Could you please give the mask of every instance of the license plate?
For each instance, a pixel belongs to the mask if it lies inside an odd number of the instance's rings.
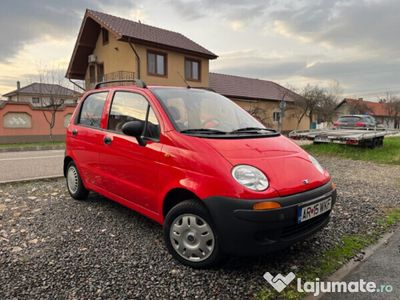
[[[327,137],[315,137],[314,141],[319,142],[330,142],[330,139]]]
[[[332,198],[330,197],[328,198],[323,200],[306,206],[300,207],[298,207],[298,223],[300,223],[311,219],[328,211],[332,208]]]

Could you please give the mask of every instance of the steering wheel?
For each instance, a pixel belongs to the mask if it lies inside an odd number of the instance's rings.
[[[225,121],[223,123],[222,121],[215,118],[210,118],[201,123],[203,124],[203,128],[210,129],[215,129],[228,132],[232,130],[232,128],[234,128],[233,124],[230,123]]]
[[[221,123],[218,119],[214,118],[210,118],[202,122],[202,127],[208,129],[213,128],[217,128],[220,124]]]

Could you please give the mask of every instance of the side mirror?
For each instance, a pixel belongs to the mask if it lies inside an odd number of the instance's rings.
[[[146,143],[145,142],[142,137],[143,132],[144,128],[144,122],[140,121],[128,121],[130,122],[126,122],[122,127],[122,132],[127,135],[130,136],[136,137],[136,138],[141,146],[145,146]]]

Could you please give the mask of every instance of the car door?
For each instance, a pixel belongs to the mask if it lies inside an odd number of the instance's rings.
[[[69,128],[70,136],[70,148],[73,149],[73,155],[79,171],[85,183],[98,186],[100,185],[98,157],[98,153],[102,145],[102,140],[101,121],[108,93],[109,92],[95,92],[97,93],[90,94],[85,98],[80,106],[80,110],[75,121]]]
[[[152,211],[156,211],[156,205],[154,199],[156,199],[158,182],[159,176],[158,172],[162,146],[159,142],[160,132],[160,128],[158,120],[153,109],[144,95],[129,91],[115,91],[111,103],[108,115],[107,130],[103,132],[103,143],[100,158],[99,157],[102,170],[103,187],[112,193],[126,200],[134,203]],[[138,121],[147,122],[146,131],[143,135],[147,145],[141,147],[135,137],[128,136],[122,133],[122,127],[127,121]]]

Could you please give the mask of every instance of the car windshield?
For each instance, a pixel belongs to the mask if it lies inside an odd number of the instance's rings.
[[[350,123],[355,123],[361,120],[361,118],[357,116],[343,116],[338,119],[339,122]]]
[[[185,133],[194,132],[202,134],[210,133],[213,134],[224,134],[229,133],[234,134],[262,131],[268,130],[258,121],[243,109],[227,98],[218,94],[207,90],[188,88],[151,88],[152,91],[162,103],[174,124],[177,130]]]

